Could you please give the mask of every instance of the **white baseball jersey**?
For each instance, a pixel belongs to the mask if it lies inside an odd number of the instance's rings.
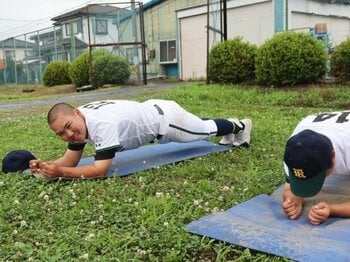
[[[142,103],[132,101],[116,100],[103,100],[89,103],[78,108],[84,116],[88,133],[87,142],[94,145],[96,150],[96,157],[106,151],[113,152],[119,151],[133,149],[158,139],[159,143],[164,143],[173,141],[178,142],[187,142],[207,138],[216,135],[217,129],[215,122],[212,120],[203,120],[196,116],[186,111],[173,101],[161,100],[149,100]],[[110,153],[107,158],[110,158]]]
[[[311,115],[304,118],[296,127],[291,136],[305,129],[309,129],[322,134],[326,136],[331,140],[333,147],[335,151],[335,158],[336,162],[333,174],[345,175],[344,174],[350,175],[350,111],[344,111],[340,112],[336,112],[320,113],[315,115]],[[286,164],[284,164],[285,172],[288,176],[288,170]]]

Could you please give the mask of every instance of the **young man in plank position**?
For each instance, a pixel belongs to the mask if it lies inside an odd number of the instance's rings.
[[[105,100],[92,102],[76,108],[64,103],[58,103],[49,110],[47,118],[50,128],[63,140],[69,142],[67,150],[64,156],[54,161],[44,161],[35,159],[30,161],[30,169],[32,173],[39,173],[48,179],[63,178],[95,178],[105,176],[111,165],[116,152],[126,150],[134,149],[153,141],[161,143],[176,142],[189,142],[197,140],[204,140],[214,136],[224,136],[219,143],[237,147],[249,145],[252,126],[252,121],[248,119],[238,120],[237,118],[204,120],[186,111],[174,101],[160,100],[149,100],[142,103],[132,101],[116,100]],[[82,156],[84,147],[87,142],[95,146],[95,162],[90,165],[76,167]]]
[[[326,177],[330,175],[350,175],[350,111],[336,112],[322,113],[308,116],[301,121],[296,127],[292,135],[288,140],[286,144],[284,156],[284,161],[286,180],[283,197],[283,202],[282,206],[285,213],[292,220],[297,219],[302,212],[304,198],[314,196],[319,193],[323,186]],[[332,204],[325,202],[320,202],[312,206],[308,213],[310,223],[317,225],[325,221],[331,216],[346,217],[350,217],[350,201],[340,203]]]

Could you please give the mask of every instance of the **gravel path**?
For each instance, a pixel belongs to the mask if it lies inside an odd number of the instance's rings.
[[[67,95],[57,97],[47,98],[42,98],[27,100],[0,101],[0,110],[3,112],[9,112],[22,109],[30,110],[36,107],[41,107],[46,105],[50,106],[56,103],[61,102],[74,103],[72,102],[82,103],[95,100],[104,99],[128,99],[128,97],[134,97],[146,95],[152,93],[154,93],[158,90],[162,90],[174,87],[180,85],[186,84],[186,82],[159,82],[151,83],[146,86],[132,86],[124,87],[116,89],[102,89],[91,91],[87,91],[74,93]]]

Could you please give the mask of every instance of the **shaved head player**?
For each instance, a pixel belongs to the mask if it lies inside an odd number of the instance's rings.
[[[76,108],[64,103],[58,103],[49,110],[47,118],[50,128],[63,140],[68,142],[68,147],[64,156],[54,161],[30,160],[30,168],[33,173],[39,173],[49,179],[61,177],[68,178],[92,178],[105,176],[111,165],[116,152],[126,150],[134,149],[153,141],[161,143],[176,142],[187,142],[206,139],[216,136],[223,136],[220,143],[235,146],[249,145],[252,126],[252,121],[248,119],[239,120],[235,118],[223,119],[202,119],[188,112],[175,102],[166,100],[149,100],[141,103],[132,101],[118,100],[105,100],[92,102]],[[82,156],[84,147],[87,143],[95,146],[95,162],[91,165],[76,167]]]

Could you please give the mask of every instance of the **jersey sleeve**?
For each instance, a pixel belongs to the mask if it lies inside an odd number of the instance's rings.
[[[77,143],[69,142],[67,148],[70,150],[75,151],[79,151],[84,149],[86,143]]]

